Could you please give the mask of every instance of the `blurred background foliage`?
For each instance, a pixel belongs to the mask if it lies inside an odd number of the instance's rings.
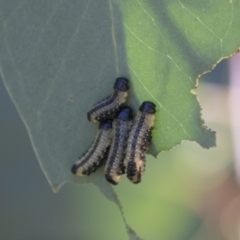
[[[122,204],[126,219],[136,232],[145,240],[230,240],[239,239],[238,231],[239,211],[240,202],[239,197],[239,189],[234,176],[234,154],[232,133],[228,105],[228,60],[223,60],[214,71],[203,76],[196,91],[203,109],[202,113],[207,125],[217,132],[217,147],[209,150],[203,149],[196,143],[185,141],[170,151],[160,153],[157,160],[149,156],[147,160],[147,167],[142,183],[138,185],[133,185],[124,178],[115,189]],[[44,239],[61,240],[103,240],[107,239],[122,240],[128,239],[120,213],[115,204],[109,201],[99,192],[98,188],[90,184],[83,186],[78,186],[74,184],[65,184],[57,194],[53,193],[39,166],[31,146],[26,129],[22,122],[1,81],[0,82],[0,133],[0,165],[0,190],[1,194],[0,239],[13,240],[40,240]]]

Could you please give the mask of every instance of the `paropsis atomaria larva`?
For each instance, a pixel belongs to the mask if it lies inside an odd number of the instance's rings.
[[[137,114],[130,132],[127,144],[126,155],[124,161],[124,165],[126,169],[126,173],[129,180],[134,183],[139,183],[144,172],[145,168],[145,155],[151,143],[151,133],[153,128],[155,116],[155,104],[149,101],[147,101],[142,103]]]
[[[96,137],[93,143],[89,149],[80,157],[79,158],[71,168],[71,172],[79,176],[89,175],[102,165],[107,156],[107,153],[111,142],[112,136],[112,121],[111,119],[107,119],[99,125],[99,129]]]
[[[121,77],[116,79],[113,89],[114,89],[114,91],[112,95],[95,104],[92,108],[87,114],[88,120],[92,122],[99,122],[107,118],[111,115],[116,113],[119,109],[121,105],[125,103],[127,99],[129,86],[129,80],[125,78]]]
[[[106,161],[105,170],[105,177],[107,181],[114,185],[118,184],[121,178],[124,173],[124,169],[123,160],[124,159],[127,142],[127,141],[132,124],[132,110],[130,107],[124,106],[126,107],[121,107],[115,118],[113,122],[113,137],[108,156]]]

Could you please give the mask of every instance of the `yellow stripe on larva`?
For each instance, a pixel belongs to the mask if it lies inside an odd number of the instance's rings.
[[[113,122],[113,137],[110,149],[107,160],[106,159],[105,172],[105,177],[107,181],[114,185],[118,184],[121,178],[124,173],[124,168],[123,161],[125,154],[126,145],[130,129],[131,129],[132,121],[132,109],[129,107],[122,107],[117,114],[117,115]]]
[[[75,163],[72,167],[71,169],[72,173],[77,175],[80,176],[89,175],[102,165],[105,159],[107,154],[108,148],[110,146],[112,137],[112,120],[109,119],[100,124],[98,132],[96,137],[93,143],[86,153],[83,154]]]
[[[114,93],[110,96],[95,104],[92,108],[88,113],[87,116],[89,121],[94,122],[100,122],[112,115],[116,113],[122,105],[126,102],[128,94],[128,90],[129,88],[128,83],[129,81],[125,78],[117,78],[114,85]]]
[[[143,102],[139,109],[139,110],[134,121],[133,126],[130,132],[127,144],[126,155],[124,161],[124,165],[126,169],[127,176],[131,182],[135,183],[139,183],[144,173],[145,167],[145,155],[151,143],[151,132],[154,124],[155,114],[154,116],[155,110],[155,104],[148,102]]]

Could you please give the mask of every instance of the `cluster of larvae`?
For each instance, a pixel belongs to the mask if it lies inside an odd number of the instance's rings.
[[[145,155],[151,143],[151,133],[153,128],[155,115],[155,104],[149,101],[146,101],[141,104],[134,120],[132,110],[129,106],[123,105],[126,103],[129,89],[129,81],[125,78],[117,78],[114,85],[114,91],[112,95],[95,104],[87,114],[88,120],[95,123],[99,123],[99,129],[96,138],[91,146],[75,163],[71,168],[71,172],[79,176],[89,175],[97,170],[101,165],[105,163],[105,177],[107,181],[114,185],[117,185],[125,172],[130,181],[134,183],[139,183],[144,172],[145,168]],[[110,117],[114,116],[113,121]]]

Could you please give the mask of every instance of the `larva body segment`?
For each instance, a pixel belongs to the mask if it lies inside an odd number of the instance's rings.
[[[115,114],[119,109],[126,101],[128,95],[129,83],[128,79],[124,78],[120,77],[122,78],[117,78],[113,87],[114,91],[112,95],[95,104],[92,108],[87,114],[88,120],[92,122],[98,122],[102,121],[107,118],[111,115]]]
[[[71,168],[71,172],[79,176],[89,175],[93,172],[94,172],[101,166],[105,159],[106,159],[110,144],[111,144],[112,134],[112,121],[111,119],[107,119],[99,125],[99,129],[96,137],[93,143],[89,149],[80,157],[79,158]]]
[[[105,167],[105,177],[107,181],[114,185],[118,184],[121,178],[124,173],[124,167],[123,162],[125,154],[126,147],[127,145],[127,141],[132,124],[132,109],[129,107],[121,107],[115,118],[113,122],[113,137]]]
[[[127,176],[131,182],[136,183],[141,182],[141,177],[143,176],[145,168],[145,155],[151,143],[151,133],[153,128],[155,116],[155,104],[151,102],[143,102],[139,109],[130,132],[127,144],[126,152],[126,156],[124,160],[124,164],[126,171]]]

